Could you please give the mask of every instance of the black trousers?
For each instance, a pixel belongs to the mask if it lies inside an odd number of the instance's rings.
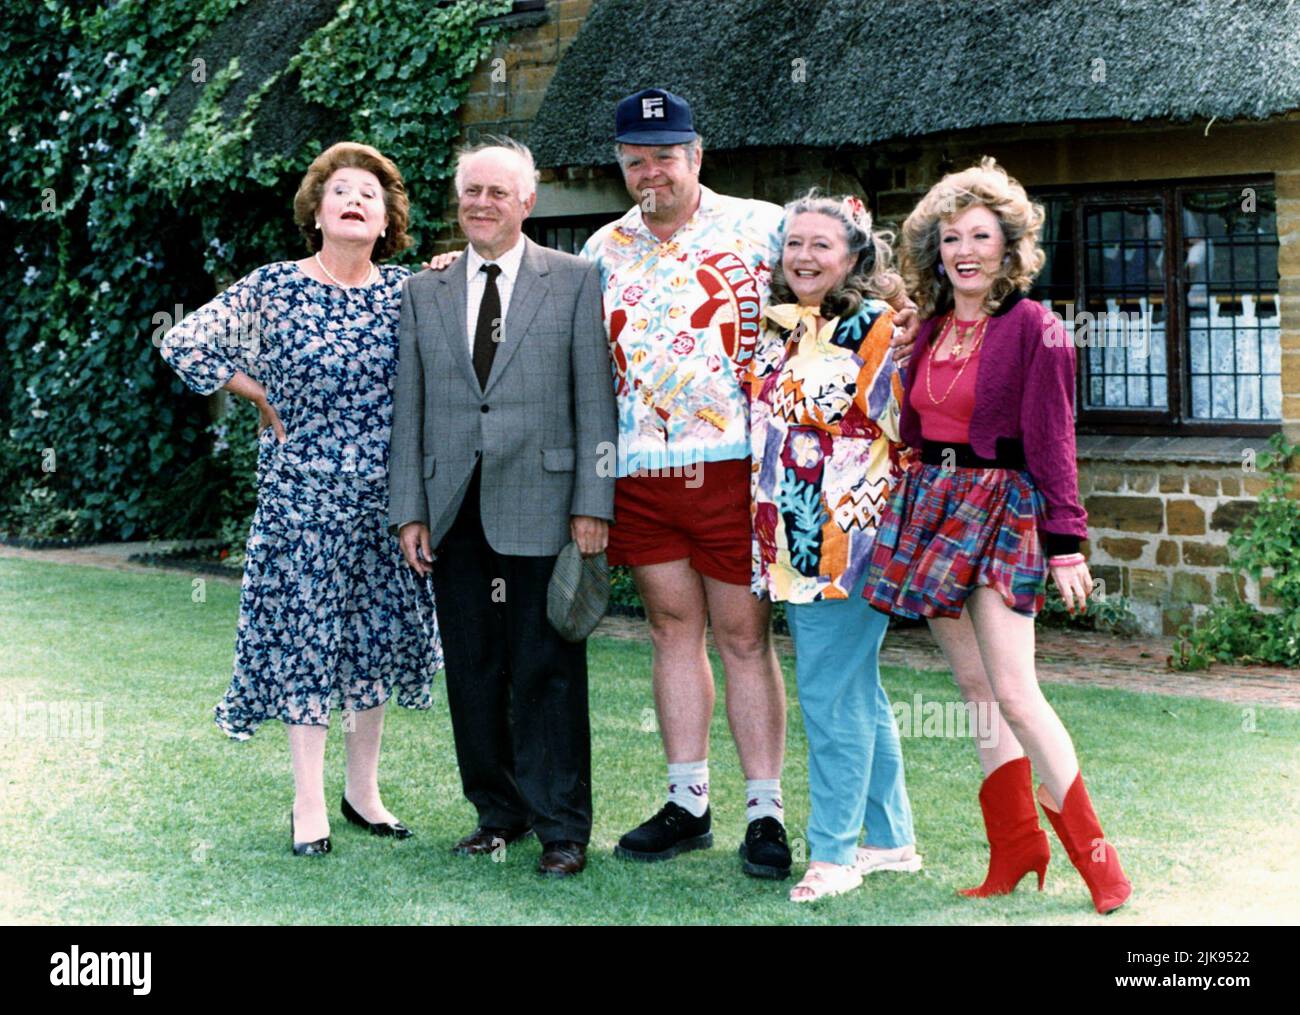
[[[532,826],[543,843],[565,840],[587,844],[592,820],[586,643],[567,643],[551,626],[546,615],[546,593],[555,558],[500,555],[488,543],[480,520],[480,472],[476,469],[454,523],[436,551],[433,572],[455,746],[465,795],[476,808],[481,827],[514,829]]]

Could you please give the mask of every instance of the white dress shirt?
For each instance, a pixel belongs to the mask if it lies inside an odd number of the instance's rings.
[[[467,294],[467,306],[466,321],[468,345],[472,358],[479,312],[487,280],[486,273],[480,270],[484,264],[495,263],[502,269],[496,280],[500,301],[503,326],[500,334],[504,337],[504,322],[507,316],[511,296],[520,267],[525,245],[525,238],[521,235],[515,246],[493,261],[489,261],[481,256],[470,243],[466,248]]]

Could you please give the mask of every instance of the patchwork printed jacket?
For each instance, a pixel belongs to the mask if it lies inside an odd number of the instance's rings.
[[[776,600],[800,603],[848,598],[868,564],[876,530],[892,486],[909,464],[911,455],[899,441],[898,418],[904,390],[890,351],[894,314],[885,302],[867,299],[853,316],[829,321],[815,334],[816,308],[785,304],[767,308],[765,326],[747,381],[751,396],[753,559],[752,590]]]

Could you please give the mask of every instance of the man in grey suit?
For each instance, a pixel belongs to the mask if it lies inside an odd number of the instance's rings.
[[[535,831],[544,846],[539,871],[566,876],[583,870],[591,823],[590,752],[585,643],[565,642],[546,620],[546,591],[556,555],[571,537],[586,557],[604,551],[613,514],[614,470],[608,465],[617,427],[597,268],[580,258],[539,246],[522,236],[522,223],[534,205],[537,174],[528,148],[508,140],[463,151],[456,172],[460,224],[471,244],[450,271],[417,273],[404,284],[390,464],[390,521],[407,562],[420,576],[432,573],[445,652],[448,696],[463,790],[478,811],[478,827],[453,848],[460,854],[486,853]]]

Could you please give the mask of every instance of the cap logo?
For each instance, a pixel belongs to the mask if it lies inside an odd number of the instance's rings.
[[[652,96],[648,97],[643,97],[641,101],[643,119],[665,118],[664,103],[664,98],[661,96]]]

